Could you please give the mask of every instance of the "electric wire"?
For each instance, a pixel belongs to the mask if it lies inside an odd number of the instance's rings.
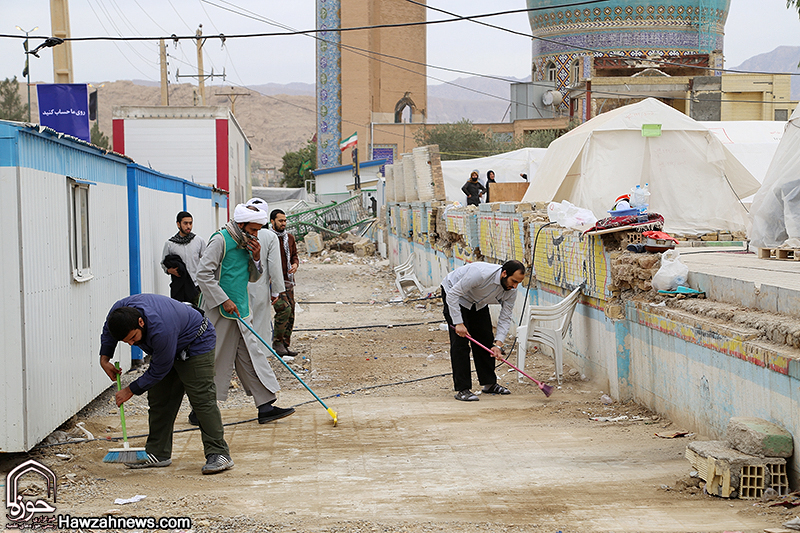
[[[452,375],[452,372],[448,372],[439,374],[406,380],[362,387],[321,397],[322,400],[326,400],[347,395],[352,395],[364,391],[413,383]],[[33,447],[30,451],[54,447],[58,447],[73,444],[80,444],[99,441],[106,442],[115,442],[123,440],[122,436],[117,437],[111,437],[88,439],[78,439],[62,442],[45,444],[41,443]],[[257,417],[226,423],[222,424],[225,427],[233,426],[256,421]],[[173,434],[186,433],[186,432],[199,431],[201,427],[192,427],[173,430]],[[311,399],[289,406],[294,408],[309,404],[317,403],[315,399]],[[135,435],[128,435],[127,439],[142,438],[146,438],[150,434],[139,434]]]
[[[323,32],[340,32],[359,31],[377,29],[435,25],[461,21],[476,21],[481,19],[519,13],[528,13],[552,8],[552,6],[500,11],[466,16],[454,16],[453,18],[430,21],[408,22],[392,24],[383,24],[360,26],[344,28],[335,28],[300,30],[288,32],[268,32],[210,36],[208,38],[246,38],[283,36],[309,34],[315,34]],[[497,29],[531,39],[541,40],[573,49],[610,56],[626,57],[618,53],[604,51],[553,40],[495,25]],[[169,39],[177,40],[196,39],[195,35],[160,37],[141,37],[117,36],[102,36],[66,37],[65,41],[134,40],[150,40]],[[800,76],[800,72],[760,72],[744,70],[711,67],[691,66],[691,68],[717,72],[745,73],[754,74],[778,74],[794,76]],[[654,58],[651,61],[665,65],[687,67],[687,65]],[[565,5],[562,7],[576,6],[597,3],[605,0],[588,0]],[[24,35],[0,34],[0,38],[5,38],[25,39]],[[34,39],[45,39],[50,36],[29,36]],[[181,20],[185,23],[176,9],[172,5]],[[213,5],[209,0],[203,0]]]
[[[611,52],[594,49],[571,44],[517,31],[483,22],[475,17],[464,17],[465,20],[509,33],[582,51],[591,52],[595,54],[601,54],[605,56],[626,58],[628,57],[619,52]],[[685,67],[717,72],[745,73],[754,74],[763,74],[769,72],[760,72],[719,68],[696,66],[690,66],[679,63],[664,60],[647,58],[648,60],[666,66],[672,66]],[[405,0],[406,2],[426,7],[428,9],[440,12],[455,17],[461,17],[457,14],[418,2],[414,0]],[[547,9],[552,9],[553,6],[548,6],[526,10],[527,12]],[[584,4],[582,3],[558,5],[559,8],[572,7]],[[774,74],[779,74],[800,75],[800,73],[771,73]],[[599,2],[584,2],[587,4]]]
[[[137,67],[125,53],[116,42],[112,42],[124,59],[136,70],[144,76],[151,81],[155,81],[154,79],[150,78],[150,76]],[[87,4],[90,8],[100,24],[103,29],[108,33],[109,33],[102,20],[95,9],[90,0],[87,0]]]

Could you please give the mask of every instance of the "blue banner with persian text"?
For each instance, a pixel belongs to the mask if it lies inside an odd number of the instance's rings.
[[[37,89],[40,124],[69,135],[76,137],[90,143],[90,132],[88,110],[88,95],[87,84],[37,84]]]

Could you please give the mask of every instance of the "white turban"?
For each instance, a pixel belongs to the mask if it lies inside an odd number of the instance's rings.
[[[261,198],[255,197],[249,200],[246,204],[248,206],[253,206],[259,209],[269,215],[269,207],[267,202]]]
[[[249,208],[244,204],[238,204],[235,209],[233,217],[234,222],[239,223],[257,223],[263,225],[267,224],[269,220],[268,214],[258,209],[254,210]]]

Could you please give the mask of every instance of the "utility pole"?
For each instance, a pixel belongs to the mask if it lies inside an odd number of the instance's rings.
[[[231,92],[229,93],[219,92],[214,94],[217,96],[227,96],[231,104],[231,112],[235,117],[235,101],[238,96],[250,96],[250,93],[243,93]]]
[[[17,29],[25,33],[26,39],[24,42],[24,47],[26,54],[26,60],[23,75],[27,77],[27,86],[28,108],[28,122],[31,123],[31,109],[30,86],[30,81],[29,58],[29,41],[28,37],[30,33],[38,29],[38,26],[28,31],[23,30],[20,26],[16,26]]]
[[[164,39],[160,39],[159,43],[160,59],[161,87],[161,106],[169,106],[168,88],[167,71],[166,46]]]
[[[203,59],[202,48],[203,44],[202,35],[202,24],[200,24],[196,34],[198,77],[198,87],[200,94],[201,105],[205,107],[204,78]]]
[[[196,90],[195,94],[199,93],[199,98],[202,106],[206,106],[205,102],[204,83],[205,79],[212,79],[216,77],[220,77],[224,80],[226,76],[224,68],[222,74],[214,74],[213,69],[209,75],[204,74],[203,65],[202,47],[205,41],[202,37],[202,24],[200,24],[199,28],[196,32],[198,67],[198,73],[195,75],[180,75],[179,69],[176,69],[176,81],[183,77],[198,78],[198,87]]]
[[[53,61],[54,83],[58,84],[73,83],[73,67],[70,41],[66,41],[61,45],[54,49],[53,54]],[[62,39],[70,38],[70,26],[69,19],[68,0],[50,0],[51,22],[51,26],[52,36]]]

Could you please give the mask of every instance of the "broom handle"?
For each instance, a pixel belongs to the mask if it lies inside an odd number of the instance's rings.
[[[315,398],[326,410],[331,410],[324,402],[298,375],[275,351],[272,347],[267,344],[259,334],[255,332],[251,326],[244,321],[241,317],[237,315],[237,319],[266,347],[267,347],[272,354],[282,363],[284,367],[290,371],[293,375]]]
[[[128,442],[124,410],[124,405],[123,403],[120,407],[120,414],[123,437],[124,448],[128,448]],[[117,386],[117,390],[120,391],[121,389],[121,382],[120,373],[117,373],[116,378]],[[116,369],[119,370],[120,366],[118,360],[115,364]]]
[[[542,385],[542,382],[538,381],[527,374],[523,371],[512,364],[507,360],[500,357],[498,359],[526,377],[540,386]],[[491,350],[467,334],[465,337],[469,340],[473,342],[488,352],[493,354],[492,350]],[[450,326],[451,328],[455,330],[454,326]]]

